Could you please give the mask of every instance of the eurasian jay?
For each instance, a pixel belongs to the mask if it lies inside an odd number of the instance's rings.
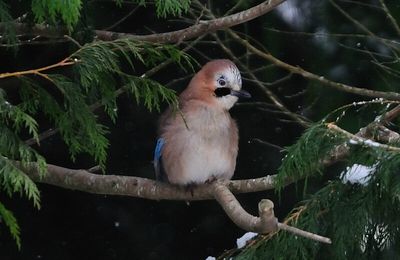
[[[209,62],[193,77],[188,86],[179,96],[179,112],[170,108],[161,116],[159,127],[159,137],[154,154],[154,164],[157,180],[183,186],[200,184],[218,179],[231,179],[234,173],[238,148],[238,128],[235,121],[231,117],[228,111],[237,101],[239,97],[250,97],[249,93],[241,89],[242,83],[240,72],[234,63],[225,59],[220,59]]]

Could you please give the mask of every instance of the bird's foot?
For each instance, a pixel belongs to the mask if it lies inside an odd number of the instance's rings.
[[[196,186],[196,184],[194,183],[190,183],[189,185],[188,183],[185,187],[185,191],[188,192],[190,192],[192,197],[194,196],[194,189]]]
[[[206,184],[210,184],[216,181],[218,179],[214,176],[212,176],[206,180],[205,183]]]

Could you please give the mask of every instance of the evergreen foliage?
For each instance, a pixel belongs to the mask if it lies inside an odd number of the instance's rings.
[[[179,16],[184,12],[188,11],[190,6],[191,0],[157,0],[153,2],[155,5],[156,11],[158,16],[164,18],[168,15],[172,15]],[[146,5],[147,0],[132,0],[132,2],[136,3],[139,5]],[[118,5],[122,5],[123,0],[116,0],[116,4]]]
[[[58,22],[58,18],[61,17],[62,22],[66,25],[70,32],[77,23],[80,15],[80,11],[82,4],[81,0],[53,1],[55,0],[32,0],[32,12],[34,13],[37,23],[48,22],[52,24],[56,24]]]
[[[15,164],[14,160],[18,160],[21,166],[26,166],[31,163],[35,162],[41,174],[44,174],[46,170],[46,164],[44,158],[40,156],[37,152],[25,144],[17,134],[23,129],[27,130],[32,137],[38,140],[37,123],[32,117],[17,106],[13,106],[6,100],[4,91],[0,90],[0,132],[2,133],[0,136],[0,189],[6,192],[9,197],[16,193],[23,195],[32,200],[35,207],[40,208],[40,194],[34,182]],[[11,212],[6,209],[4,205],[0,203],[0,217],[9,228],[10,232],[16,241],[18,247],[20,247],[19,228],[14,217]]]
[[[1,218],[0,218],[9,229],[10,232],[16,243],[18,248],[20,249],[21,248],[20,229],[17,223],[17,221],[12,212],[6,209],[4,205],[0,202],[0,214]]]
[[[7,97],[6,93],[0,88],[0,169],[0,189],[10,196],[18,193],[32,200],[35,207],[40,208],[40,194],[38,188],[24,172],[24,166],[31,166],[38,167],[41,175],[46,173],[46,164],[45,159],[23,141],[22,137],[29,137],[39,144],[38,122],[34,119],[38,115],[44,115],[59,131],[61,137],[68,147],[72,160],[82,153],[88,154],[104,169],[108,146],[107,127],[100,123],[94,111],[101,106],[114,123],[118,112],[116,101],[117,96],[124,91],[133,95],[138,104],[142,102],[147,109],[159,111],[161,102],[166,102],[176,107],[177,101],[175,92],[148,78],[135,75],[136,67],[152,67],[166,60],[170,59],[184,69],[191,68],[191,58],[172,45],[161,45],[138,42],[127,39],[122,39],[110,42],[97,41],[86,44],[70,55],[66,60],[73,68],[65,74],[50,73],[46,70],[34,75],[18,76],[20,84],[18,91],[20,103],[13,105]],[[61,21],[71,30],[79,19],[79,13],[81,6],[81,1],[47,1],[33,0],[32,9],[38,22],[45,22],[56,23]],[[15,219],[11,212],[6,209],[4,205],[0,203],[0,217],[8,228],[20,248],[19,228]],[[171,13],[178,14],[187,6],[188,1],[183,2],[174,9],[169,6],[178,1],[170,1],[161,7],[162,3],[157,4],[161,16]],[[0,21],[12,21],[7,5],[0,1]]]
[[[176,16],[180,16],[183,12],[187,12],[190,6],[190,0],[180,0],[182,1],[176,0],[157,0],[155,1],[157,14],[161,17],[165,17],[169,14],[175,15]]]
[[[327,246],[309,239],[298,237],[284,231],[259,238],[256,243],[242,251],[235,259],[317,259],[325,257],[333,259],[381,259],[389,256],[394,253],[399,254],[400,236],[400,221],[397,216],[400,212],[400,177],[399,173],[400,165],[400,154],[377,146],[369,146],[352,143],[350,139],[342,134],[332,132],[321,123],[311,127],[301,136],[297,143],[287,149],[288,154],[284,159],[280,168],[278,182],[282,183],[287,178],[294,180],[304,177],[309,177],[318,172],[322,173],[322,160],[329,157],[336,145],[347,143],[350,150],[350,155],[336,175],[331,176],[327,184],[314,194],[308,194],[306,199],[289,214],[285,222],[289,224],[308,231],[332,238],[332,245]],[[346,169],[356,164],[368,166],[371,170],[368,176],[363,179],[364,183],[350,183],[345,179]],[[352,106],[346,106],[335,112],[340,112]],[[398,143],[392,143],[391,146],[399,147]],[[363,106],[369,105],[363,102]]]
[[[295,180],[302,179],[306,179],[310,176],[321,173],[323,166],[321,163],[321,159],[324,155],[327,156],[334,146],[341,144],[344,140],[344,138],[328,130],[323,122],[321,122],[310,127],[299,139],[295,144],[286,149],[287,154],[284,159],[279,169],[279,174],[277,180],[277,189],[279,190],[284,187],[287,179]]]
[[[4,1],[0,0],[0,21],[4,27],[4,34],[0,36],[5,37],[5,42],[8,44],[12,44],[16,42],[16,36],[15,29],[12,22],[13,22],[12,16],[11,16],[9,11],[9,7]]]

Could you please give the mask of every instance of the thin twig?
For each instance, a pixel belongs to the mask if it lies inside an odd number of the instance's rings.
[[[264,140],[262,140],[258,138],[254,138],[251,140],[261,144],[271,147],[272,147],[280,151],[283,151],[284,149],[284,148],[278,145],[268,142]]]
[[[55,68],[60,67],[72,65],[73,65],[77,62],[68,57],[55,64],[50,65],[36,69],[27,70],[23,71],[12,72],[0,73],[0,79],[10,77],[15,77],[33,74],[39,75],[48,79],[42,72],[45,71]]]
[[[338,5],[336,4],[334,0],[329,0],[329,1],[331,4],[333,6],[344,16],[353,23],[360,29],[373,38],[381,42],[386,46],[389,48],[392,48],[393,46],[384,41],[379,37],[378,37],[371,31],[365,26],[357,20],[355,19],[347,12]],[[397,48],[396,46],[395,48]]]
[[[384,0],[379,0],[382,7],[387,16],[391,22],[396,31],[399,36],[400,36],[400,28],[397,22],[390,12],[385,3]]]
[[[300,67],[291,65],[282,61],[270,54],[265,52],[258,49],[242,38],[232,30],[228,29],[227,31],[240,43],[258,56],[270,61],[279,67],[283,68],[295,74],[297,74],[309,79],[315,80],[320,82],[327,86],[346,92],[355,94],[363,96],[367,96],[377,98],[384,98],[390,100],[400,100],[400,94],[396,92],[386,92],[370,90],[370,89],[359,88],[329,80],[322,76],[314,74],[305,70]]]
[[[213,34],[213,36],[220,45],[223,50],[245,71],[256,84],[266,95],[279,109],[283,111],[296,122],[305,127],[309,127],[309,122],[308,122],[300,116],[292,112],[288,109],[286,107],[283,103],[270,89],[263,85],[253,73],[246,66],[241,63],[231,51],[228,47],[225,46],[225,45],[216,34]]]
[[[114,28],[123,22],[127,19],[133,14],[135,13],[140,6],[141,5],[137,5],[136,7],[131,10],[128,14],[124,16],[116,22],[113,24],[103,29],[103,30],[108,31]]]
[[[317,234],[316,234],[299,229],[282,223],[278,223],[278,227],[280,230],[284,230],[291,233],[316,241],[328,244],[332,244],[332,242],[330,238],[324,237]]]

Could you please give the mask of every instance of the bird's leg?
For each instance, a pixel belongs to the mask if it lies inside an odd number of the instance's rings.
[[[190,183],[185,186],[185,191],[187,192],[191,191],[190,192],[193,198],[194,194],[194,189],[197,185],[194,183]]]
[[[212,176],[206,180],[205,183],[206,184],[210,184],[216,181],[218,179],[214,176]]]

